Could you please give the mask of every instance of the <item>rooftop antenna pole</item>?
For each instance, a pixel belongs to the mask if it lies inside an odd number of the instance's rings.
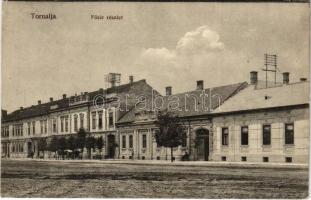
[[[268,72],[273,72],[274,74],[274,82],[276,86],[276,73],[278,69],[277,68],[277,55],[273,54],[275,55],[268,54],[264,54],[264,56],[265,64],[264,62],[265,68],[263,69],[262,70],[266,72],[266,89],[268,86]],[[270,69],[269,67],[273,67],[275,69]]]

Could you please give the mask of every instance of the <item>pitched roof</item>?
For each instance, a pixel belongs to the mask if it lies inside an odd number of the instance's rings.
[[[153,101],[155,102],[148,101],[147,104],[143,103],[144,105],[139,108],[135,107],[123,116],[118,122],[118,124],[125,123],[133,122],[141,119],[143,121],[154,118],[155,113],[151,114],[149,110],[153,111],[156,110],[155,107],[160,108],[162,110],[166,109],[175,113],[179,117],[189,117],[203,115],[210,113],[214,109],[216,108],[232,96],[247,86],[246,82],[211,88],[209,88],[202,90],[198,90],[181,93],[168,96],[162,96],[163,104],[161,104],[161,98]],[[141,112],[148,117],[140,116],[137,120],[137,115]],[[146,107],[146,110],[139,109],[142,107]]]
[[[7,114],[6,118],[2,118],[2,122],[17,120],[39,116],[48,114],[57,110],[68,108],[70,107],[69,105],[69,101],[72,96],[64,99],[57,100],[50,102],[40,104],[13,111],[14,112]],[[132,83],[125,84],[104,90],[98,90],[91,92],[88,93],[89,98],[89,102],[92,102],[96,95],[103,94],[103,93],[107,95],[108,94],[115,93],[119,94],[123,93],[124,94],[137,86],[144,84],[146,84],[146,80],[143,79]],[[54,105],[55,109],[51,109]]]
[[[254,85],[250,85],[238,94],[231,98],[211,113],[222,113],[240,111],[259,109],[278,107],[306,104],[310,103],[309,102],[309,84],[308,80],[303,82],[279,85],[274,87],[263,88],[259,89]]]
[[[61,109],[67,107],[69,104],[69,100],[67,97],[66,99],[62,99],[51,102],[41,104],[32,106],[30,107],[24,108],[17,110],[16,110],[9,114],[4,118],[2,118],[2,122],[17,120],[44,115],[49,113],[51,106],[57,106],[58,109]]]

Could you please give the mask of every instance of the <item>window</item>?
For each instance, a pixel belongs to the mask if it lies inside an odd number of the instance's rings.
[[[80,128],[84,128],[84,114],[81,113],[80,116]]]
[[[98,125],[99,129],[102,129],[103,127],[103,113],[104,112],[100,111],[98,113],[98,119],[99,117],[98,121]]]
[[[222,128],[222,145],[228,145],[229,141],[229,131],[227,127],[223,127],[225,128]]]
[[[44,132],[47,133],[47,120],[45,120],[44,123]]]
[[[263,157],[263,162],[269,162],[269,157]]]
[[[294,124],[292,123],[288,123],[290,124],[285,124],[285,144],[294,144]]]
[[[56,125],[57,121],[54,117],[53,122],[53,129],[52,127],[54,134],[56,132],[57,128],[57,123]]]
[[[241,159],[241,161],[245,161],[243,162],[247,161],[247,157],[246,156],[242,156]]]
[[[271,125],[263,125],[263,145],[270,145],[271,143]]]
[[[109,127],[112,127],[113,125],[113,112],[109,112]]]
[[[64,132],[64,117],[59,118],[61,119],[61,132]]]
[[[241,128],[241,145],[248,145],[248,126],[244,126],[242,127]]]
[[[92,129],[95,129],[96,127],[96,112],[92,112]]]
[[[33,134],[36,134],[35,129],[35,122],[32,122],[33,128]]]
[[[285,160],[285,162],[290,163],[292,163],[292,157],[286,157]]]
[[[142,148],[146,148],[147,146],[147,141],[146,134],[143,134],[142,137]]]
[[[76,115],[74,115],[74,131],[77,131],[78,129],[78,122],[77,119],[78,121],[78,116]]]
[[[68,118],[70,117],[66,116],[65,119],[65,130],[67,133],[69,129],[69,125]]]
[[[129,135],[129,148],[133,148],[133,135]]]
[[[43,121],[41,119],[40,124],[40,132],[42,135],[43,131]]]
[[[31,123],[29,122],[27,123],[28,129],[28,135],[32,134],[31,133]]]
[[[222,161],[226,161],[226,156],[222,156],[221,159]]]
[[[126,148],[126,135],[123,135],[122,138],[122,148]]]

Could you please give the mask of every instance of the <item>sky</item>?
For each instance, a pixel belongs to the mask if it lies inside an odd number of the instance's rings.
[[[2,108],[11,112],[23,105],[25,107],[37,104],[37,101],[48,102],[50,97],[60,99],[65,92],[68,96],[105,87],[104,75],[110,72],[122,73],[122,83],[128,83],[128,76],[133,75],[135,80],[146,79],[147,83],[163,94],[166,86],[172,86],[173,93],[185,92],[196,89],[196,80],[204,80],[204,88],[249,81],[249,72],[253,70],[259,71],[259,79],[264,80],[263,66],[265,53],[278,55],[278,82],[282,79],[281,72],[290,71],[290,82],[296,82],[301,77],[309,77],[309,11],[308,4],[299,3],[166,3],[70,2],[4,2],[3,7],[1,87]],[[40,20],[32,19],[31,13],[42,14],[55,13],[57,20]],[[114,15],[123,16],[122,20],[92,20],[90,15]],[[271,74],[269,79],[273,80]]]

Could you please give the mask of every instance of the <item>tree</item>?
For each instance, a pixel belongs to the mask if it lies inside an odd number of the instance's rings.
[[[77,134],[76,142],[76,146],[79,150],[80,148],[83,153],[83,149],[85,146],[87,132],[82,128],[80,128]]]
[[[92,147],[93,149],[95,148],[96,140],[93,136],[89,136],[86,138],[85,145],[85,146],[88,152],[89,158],[91,157],[91,151]]]
[[[60,137],[58,142],[59,144],[59,148],[58,151],[59,149],[61,156],[62,154],[62,156],[64,160],[64,151],[66,148],[66,138],[64,137]]]
[[[52,152],[56,152],[57,151],[59,147],[58,146],[58,138],[55,136],[53,136],[49,145],[48,146],[48,150]]]
[[[157,123],[159,127],[159,131],[155,133],[155,136],[157,144],[171,149],[171,162],[173,162],[173,148],[183,144],[183,142],[187,136],[180,122],[178,117],[169,112],[165,111],[159,111],[157,115]]]
[[[41,138],[40,140],[39,138],[38,145],[38,151],[39,151],[43,152],[43,156],[44,158],[45,150],[47,150],[47,142],[45,138]]]
[[[74,151],[76,147],[76,143],[75,145],[76,140],[75,137],[71,135],[66,141],[66,149],[68,149]]]
[[[76,148],[76,139],[72,134],[70,137],[66,139],[66,149],[68,149],[72,151],[70,154],[73,159],[75,158],[75,154],[74,151]]]
[[[96,146],[99,150],[101,152],[104,145],[103,138],[102,136],[101,136],[97,138],[96,141]]]

